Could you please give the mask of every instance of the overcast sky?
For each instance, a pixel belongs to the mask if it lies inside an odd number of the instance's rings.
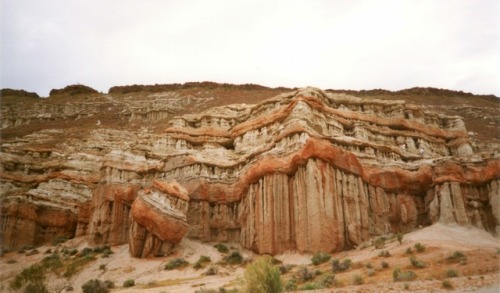
[[[168,1],[152,0],[79,0],[1,0],[1,87],[24,89],[46,96],[50,90],[79,82],[104,92],[115,85],[168,83],[194,81],[210,81],[234,83],[255,83],[273,87],[278,86],[298,87],[310,85],[322,88],[349,89],[365,89],[380,88],[396,90],[418,86],[427,86],[460,90],[481,94],[494,94],[500,97],[500,0],[487,1],[457,0],[374,1],[306,0],[302,1],[172,0]]]

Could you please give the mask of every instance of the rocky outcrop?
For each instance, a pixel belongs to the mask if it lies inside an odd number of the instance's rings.
[[[470,140],[462,118],[429,112],[418,106],[401,101],[365,99],[337,93],[328,93],[312,87],[282,94],[253,105],[237,104],[212,108],[199,113],[176,116],[171,115],[202,101],[155,91],[155,99],[127,104],[129,110],[137,103],[149,111],[135,110],[124,121],[147,121],[151,119],[169,119],[169,124],[154,133],[147,128],[125,130],[100,128],[90,131],[88,135],[64,141],[64,145],[50,146],[61,133],[44,131],[3,143],[0,156],[2,185],[8,205],[2,205],[2,230],[6,238],[17,238],[12,232],[18,220],[33,226],[33,235],[52,235],[66,233],[85,235],[92,243],[129,244],[131,254],[137,257],[149,257],[166,253],[184,237],[207,241],[234,241],[258,253],[276,254],[289,250],[304,252],[345,250],[356,246],[378,235],[408,230],[438,222],[474,225],[496,234],[500,229],[499,191],[500,163],[497,146],[480,149]],[[65,227],[71,227],[71,231],[58,230],[58,223],[43,223],[57,232],[46,233],[40,222],[44,217],[30,210],[43,207],[42,201],[67,214]],[[46,239],[50,236],[34,236],[23,242]],[[116,89],[120,95],[128,94],[128,88]],[[109,95],[105,99],[112,103],[117,98]],[[39,144],[35,147],[31,141],[36,137]],[[8,242],[15,247],[20,239]],[[120,118],[130,112],[121,110]],[[168,100],[176,103],[159,103]]]

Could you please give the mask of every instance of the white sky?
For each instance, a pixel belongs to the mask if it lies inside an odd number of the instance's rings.
[[[210,81],[234,83],[255,83],[273,87],[278,86],[298,87],[310,85],[322,88],[349,89],[364,89],[381,88],[395,90],[417,86],[427,86],[500,96],[500,1],[444,0],[373,1],[307,0],[302,1],[174,0],[79,0],[1,0],[1,73],[0,86],[35,91],[45,97],[52,88],[61,88],[69,84],[82,83],[104,92],[115,85],[168,83],[194,81]]]

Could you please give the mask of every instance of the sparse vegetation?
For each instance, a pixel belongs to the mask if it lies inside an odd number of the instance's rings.
[[[413,267],[419,268],[423,268],[427,265],[422,261],[419,260],[415,257],[413,256],[409,258],[410,261]]]
[[[331,259],[331,255],[327,253],[321,252],[316,252],[311,259],[313,265],[318,265],[326,262],[330,260]]]
[[[370,276],[374,276],[376,272],[374,269],[371,268],[367,270],[367,275]]]
[[[399,268],[395,268],[393,271],[393,279],[395,282],[398,281],[411,281],[415,279],[416,279],[417,275],[412,271],[408,271],[402,272]]]
[[[466,261],[467,259],[467,257],[460,251],[454,251],[447,259],[448,261],[453,262],[459,262]]]
[[[214,275],[218,274],[218,267],[213,265],[209,266],[207,270],[203,273],[208,276],[210,275]]]
[[[335,275],[332,273],[324,273],[326,274],[322,274],[315,282],[317,288],[320,289],[329,288],[335,285]]]
[[[391,256],[390,252],[386,250],[382,250],[378,255],[380,257],[389,257]]]
[[[385,239],[386,241],[385,237],[379,237],[375,240],[374,245],[376,249],[381,249],[385,247]]]
[[[221,243],[219,243],[213,246],[217,249],[218,252],[223,253],[228,253],[229,251],[228,247],[225,245]]]
[[[295,278],[291,278],[285,283],[284,288],[285,291],[293,291],[297,290],[297,280]]]
[[[443,280],[442,283],[442,287],[446,289],[453,289],[453,285],[452,285],[451,281],[447,280]]]
[[[362,276],[358,274],[355,274],[353,277],[353,284],[356,285],[360,285],[364,283],[364,280]]]
[[[365,267],[368,268],[373,268],[373,264],[372,266],[371,262],[369,262],[365,264]]]
[[[382,261],[381,263],[381,267],[384,269],[388,268],[389,267],[389,263],[385,261]]]
[[[446,272],[445,276],[448,278],[453,278],[458,277],[458,272],[456,270],[452,269],[448,269]]]
[[[414,246],[414,247],[416,250],[416,251],[420,253],[425,251],[426,247],[422,244],[420,243],[416,243]]]
[[[175,259],[171,259],[165,266],[165,270],[172,270],[181,268],[187,266],[189,263],[182,258],[173,258]]]
[[[86,283],[82,285],[82,289],[83,293],[105,293],[109,292],[109,287],[102,281],[97,279],[93,279],[86,282]]]
[[[403,237],[404,236],[403,233],[400,232],[396,234],[396,238],[400,245],[402,245]]]
[[[126,280],[123,284],[123,286],[124,288],[131,287],[135,286],[135,281],[133,279],[130,279]]]
[[[405,254],[412,254],[413,252],[411,247],[408,247],[405,252]]]
[[[56,238],[52,240],[51,244],[54,246],[56,246],[60,244],[64,243],[69,239],[65,236],[60,236],[56,237]]]
[[[203,255],[194,263],[193,268],[198,269],[204,268],[211,262],[211,258],[207,256]]]
[[[243,262],[243,257],[239,251],[233,251],[233,252],[224,258],[224,262],[227,264],[231,265],[240,264]]]
[[[285,274],[289,272],[293,267],[293,265],[287,264],[283,264],[279,266],[279,271],[280,269],[281,274]]]
[[[253,293],[266,292],[275,293],[283,291],[283,286],[281,278],[279,269],[273,265],[271,259],[268,257],[259,257],[259,258],[247,266],[244,276],[246,287],[246,292]]]
[[[308,281],[313,279],[313,273],[309,270],[307,266],[301,266],[298,271],[297,274],[297,278],[302,282]]]
[[[338,259],[334,259],[333,261],[332,259],[332,268],[333,272],[340,272],[345,271],[350,269],[352,263],[350,259],[344,259],[341,263]]]

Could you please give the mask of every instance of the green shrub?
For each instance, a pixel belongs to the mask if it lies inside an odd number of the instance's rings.
[[[364,280],[362,276],[358,274],[355,274],[353,277],[353,284],[356,285],[360,285],[364,283]]]
[[[293,265],[287,264],[283,264],[278,267],[281,273],[281,274],[285,274],[289,272],[293,267]]]
[[[88,247],[87,247],[83,249],[82,250],[79,255],[81,257],[91,256],[93,251],[93,249]]]
[[[405,283],[403,286],[403,287],[405,290],[409,290],[410,286],[410,284],[409,283]]]
[[[409,271],[403,272],[398,268],[395,268],[393,271],[393,280],[396,281],[410,281],[414,280],[417,276],[413,271]]]
[[[326,262],[330,260],[331,259],[331,255],[323,252],[316,252],[311,259],[313,265],[318,265]]]
[[[63,265],[63,263],[59,255],[54,253],[44,258],[43,258],[41,263],[44,268],[46,269],[50,269],[54,270],[62,267]]]
[[[171,259],[165,266],[165,270],[171,270],[179,268],[181,268],[188,265],[189,263],[182,258],[173,258],[175,259]]]
[[[243,262],[243,258],[239,251],[233,251],[232,253],[224,258],[225,263],[231,265],[237,264],[241,264]]]
[[[270,293],[281,292],[283,291],[283,287],[279,269],[273,265],[271,259],[268,257],[259,257],[257,260],[248,265],[245,271],[244,276],[246,287],[246,292],[253,293],[268,292]]]
[[[93,279],[86,282],[86,283],[82,285],[82,289],[83,293],[105,293],[109,292],[109,290],[105,283],[100,280],[96,279]]]
[[[338,259],[334,259],[333,261],[332,259],[332,268],[333,272],[340,272],[345,271],[350,269],[352,263],[350,259],[344,259],[341,263]]]
[[[423,268],[427,265],[424,262],[417,259],[415,259],[417,258],[413,256],[409,258],[410,261],[413,267],[419,268]]]
[[[448,261],[453,262],[457,262],[466,261],[467,259],[467,257],[460,251],[454,251],[447,259]]]
[[[223,253],[228,253],[229,251],[228,247],[225,245],[221,243],[219,243],[213,246],[217,249],[218,252]]]
[[[54,246],[58,246],[56,245],[64,243],[69,239],[65,236],[58,236],[58,237],[52,240],[52,245]]]
[[[378,238],[374,241],[374,245],[376,249],[380,249],[384,248],[385,244],[385,239],[384,237],[380,237]]]
[[[452,269],[448,269],[446,272],[445,276],[448,278],[453,278],[458,277],[458,272],[456,270]]]
[[[335,283],[335,275],[331,273],[324,273],[326,274],[322,274],[315,282],[317,288],[319,289],[323,289],[332,287]]]
[[[26,285],[39,283],[43,284],[45,277],[45,270],[43,266],[38,264],[34,264],[29,267],[24,269],[18,274],[15,277],[9,284],[12,289],[17,290],[21,288]]]
[[[412,254],[413,252],[411,247],[408,247],[405,252],[405,254]]]
[[[29,293],[49,293],[49,291],[46,286],[43,283],[37,282],[33,283],[30,283],[25,287],[24,292]]]
[[[135,286],[135,281],[133,279],[130,279],[126,280],[123,284],[123,286],[124,288],[131,287]]]
[[[414,245],[414,249],[415,248],[417,252],[424,252],[426,248],[423,244],[419,243],[417,243]]]
[[[199,269],[206,267],[211,261],[211,258],[207,256],[202,255],[195,263],[192,268]]]
[[[443,280],[442,283],[442,287],[446,289],[452,289],[453,287],[452,283],[448,280]]]

